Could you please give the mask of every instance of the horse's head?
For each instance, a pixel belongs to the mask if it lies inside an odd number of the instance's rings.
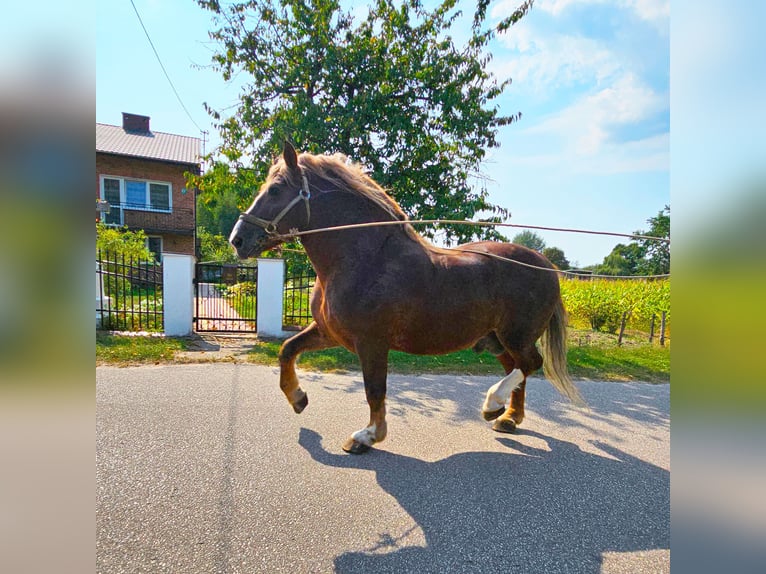
[[[286,141],[282,159],[271,168],[268,176],[251,206],[241,215],[230,234],[229,241],[235,249],[238,256],[242,259],[257,255],[282,243],[286,234],[292,229],[305,229],[309,221],[309,202],[310,194],[307,181],[298,164],[297,153],[291,144]]]

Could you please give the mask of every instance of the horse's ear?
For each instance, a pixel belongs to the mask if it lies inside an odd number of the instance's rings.
[[[284,144],[283,153],[283,158],[286,164],[290,170],[297,170],[298,168],[297,153],[295,149],[289,141],[285,140]]]

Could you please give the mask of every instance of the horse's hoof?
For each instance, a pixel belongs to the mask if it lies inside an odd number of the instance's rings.
[[[352,438],[350,438],[343,444],[342,449],[346,452],[352,454],[362,454],[370,450],[371,447]]]
[[[517,425],[514,421],[506,418],[501,418],[496,420],[492,426],[493,430],[497,432],[506,433],[515,433]]]
[[[497,419],[505,410],[504,406],[496,411],[482,411],[482,416],[485,421],[491,421]]]
[[[308,404],[308,398],[305,392],[302,398],[296,402],[292,404],[292,406],[296,414],[300,414],[304,410]]]

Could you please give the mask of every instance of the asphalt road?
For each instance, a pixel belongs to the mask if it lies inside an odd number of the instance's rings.
[[[567,405],[544,379],[530,380],[527,387],[527,419],[514,436],[494,433],[478,414],[486,391],[499,377],[389,376],[388,438],[367,455],[345,455],[340,448],[347,435],[367,424],[368,412],[360,376],[299,372],[310,403],[302,415],[295,415],[279,391],[276,368],[220,363],[134,368],[97,367],[97,571],[101,573],[152,572],[253,573],[355,572],[428,573],[642,573],[669,572],[670,442],[669,385],[578,382],[590,409],[581,411]]]

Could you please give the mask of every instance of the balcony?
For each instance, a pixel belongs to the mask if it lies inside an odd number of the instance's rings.
[[[109,213],[103,215],[103,221],[108,224],[121,226],[125,225],[131,230],[142,229],[149,234],[170,233],[182,235],[194,235],[195,223],[194,211],[190,208],[183,208],[175,207],[170,211],[159,210],[145,207],[139,207],[129,204],[111,204]]]

